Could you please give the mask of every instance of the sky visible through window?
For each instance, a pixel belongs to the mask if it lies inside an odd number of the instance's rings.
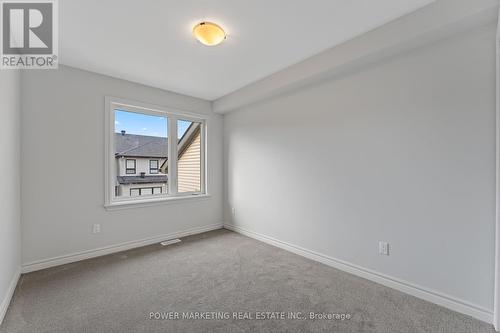
[[[125,130],[127,134],[131,134],[160,137],[167,137],[167,119],[164,117],[148,115],[124,111],[116,109],[115,112],[115,132],[119,133],[123,130]],[[180,120],[178,123],[178,138],[181,138],[191,123],[192,122]]]

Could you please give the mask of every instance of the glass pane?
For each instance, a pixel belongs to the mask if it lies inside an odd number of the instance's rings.
[[[141,188],[141,196],[148,195],[152,195],[153,193],[153,188]]]
[[[201,155],[201,123],[182,120],[178,120],[177,125],[178,133],[178,160],[177,164],[178,184],[178,193],[193,192],[201,192],[201,170],[202,166]]]
[[[160,116],[155,116],[115,109],[115,132],[114,136],[116,177],[115,192],[115,197],[130,197],[159,195],[167,193],[168,176],[167,172],[168,134],[168,118]],[[153,164],[156,170],[152,170],[150,160],[157,160]],[[160,190],[152,190],[156,187]]]

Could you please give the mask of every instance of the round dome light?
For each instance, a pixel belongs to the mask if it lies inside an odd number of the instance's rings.
[[[203,44],[209,46],[214,46],[219,44],[226,39],[226,34],[224,30],[218,25],[214,23],[208,22],[201,22],[193,27],[193,34],[196,39]]]

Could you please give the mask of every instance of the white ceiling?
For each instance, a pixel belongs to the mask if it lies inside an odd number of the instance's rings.
[[[432,0],[219,0],[143,0],[60,0],[60,60],[63,64],[209,100],[216,99],[318,53],[406,14],[434,1]],[[228,32],[228,40],[216,47],[205,47],[192,38],[191,31],[193,25],[203,20],[212,21],[221,25]]]

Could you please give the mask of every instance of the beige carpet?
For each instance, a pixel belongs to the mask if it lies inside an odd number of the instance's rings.
[[[490,325],[396,291],[226,230],[219,230],[183,239],[182,243],[165,247],[155,245],[23,275],[19,283],[4,322],[0,328],[1,332],[264,332],[448,332],[494,332]],[[163,319],[150,319],[151,315],[168,317]]]

